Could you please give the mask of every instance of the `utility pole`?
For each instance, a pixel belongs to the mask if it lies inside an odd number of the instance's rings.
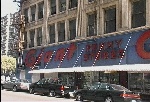
[[[24,65],[23,64],[23,60],[22,62],[23,58],[22,60],[23,56],[23,52],[24,44],[24,39],[25,25],[25,16],[21,14],[22,4],[25,3],[23,2],[27,0],[22,0],[18,1],[14,0],[13,2],[20,3],[17,5],[21,8],[20,9],[18,12],[18,17],[16,18],[15,16],[14,20],[15,19],[12,25],[15,25],[13,26],[18,27],[19,31],[17,44],[15,47],[16,52],[18,56],[17,59],[17,63],[18,63],[17,67],[23,69]]]

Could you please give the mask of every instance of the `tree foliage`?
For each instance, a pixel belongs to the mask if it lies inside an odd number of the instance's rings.
[[[16,58],[5,56],[1,56],[1,68],[6,71],[15,71],[16,65]]]

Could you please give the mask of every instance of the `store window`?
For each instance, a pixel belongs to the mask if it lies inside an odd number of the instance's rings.
[[[66,10],[66,0],[59,0],[59,11],[61,12]]]
[[[129,89],[136,92],[141,92],[150,93],[150,73],[129,73],[129,84],[128,82],[129,86]]]
[[[55,43],[55,24],[53,24],[49,26],[49,43],[52,44],[50,43]]]
[[[44,2],[40,3],[38,5],[38,19],[42,19],[43,18],[44,8]]]
[[[69,33],[70,35],[69,38],[70,36],[69,40],[71,40],[75,39],[76,35],[76,19],[72,20],[70,20],[69,23]]]
[[[50,7],[51,15],[56,14],[56,0],[50,0]]]
[[[109,33],[117,31],[116,30],[116,8],[107,8],[109,9],[105,9],[104,12],[104,33]]]
[[[65,23],[64,22],[60,22],[59,24],[58,22],[58,42],[62,42],[65,41]]]
[[[142,26],[146,25],[146,0],[137,0],[133,2],[132,3],[132,22],[131,27],[133,28]]]
[[[35,30],[33,29],[34,30],[30,30],[30,42],[29,47],[31,47],[29,48],[34,47],[34,40],[35,34]]]
[[[25,9],[24,11],[25,19],[25,23],[28,23],[28,9]]]
[[[36,5],[35,5],[31,7],[31,21],[35,21],[35,15],[36,9]]]
[[[40,46],[42,43],[42,27],[38,28],[37,29],[37,46]]]
[[[109,73],[105,72],[99,72],[99,81],[101,82],[115,84],[119,84],[119,73],[117,72],[107,72]]]
[[[88,31],[88,35],[86,36],[93,36],[97,35],[97,16],[96,18],[97,14],[95,11],[93,14],[89,14],[88,17],[88,29],[87,27]]]
[[[78,3],[78,0],[69,0],[69,9],[77,7]]]

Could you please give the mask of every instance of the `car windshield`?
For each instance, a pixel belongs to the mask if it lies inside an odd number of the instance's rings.
[[[111,84],[111,87],[115,90],[126,91],[130,91],[130,90],[120,85]]]

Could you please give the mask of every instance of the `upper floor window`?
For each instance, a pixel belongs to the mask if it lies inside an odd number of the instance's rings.
[[[30,42],[29,47],[31,47],[29,48],[34,47],[34,40],[35,34],[35,30],[33,29],[34,30],[30,30]]]
[[[36,5],[35,5],[31,7],[31,21],[35,21],[35,15],[36,9]]]
[[[28,9],[25,9],[24,11],[25,19],[25,23],[28,23]]]
[[[60,22],[59,24],[58,22],[58,42],[66,41],[65,40],[65,23],[64,22]]]
[[[69,40],[75,39],[76,35],[76,19],[72,20],[70,20],[69,23],[69,32],[70,36],[69,34]]]
[[[27,32],[25,32],[24,35],[24,40],[23,47],[26,48],[27,48]]]
[[[51,15],[56,14],[56,0],[50,0],[50,4],[51,6],[50,7]]]
[[[66,10],[66,0],[59,0],[59,11],[61,12]]]
[[[78,0],[69,0],[69,9],[76,7],[77,7],[78,3]]]
[[[96,0],[88,0],[88,2],[94,2]]]
[[[88,35],[86,36],[93,36],[97,35],[97,13],[95,12],[92,14],[88,15]]]
[[[104,16],[104,25],[105,23],[104,28],[104,33],[109,33],[117,31],[116,30],[116,8],[107,8],[109,9],[105,9],[104,12],[105,16],[104,14],[105,18]]]
[[[49,43],[55,43],[55,24],[51,25],[49,27],[49,39],[50,37],[49,41],[50,39]]]
[[[39,2],[38,9],[38,19],[39,19],[43,18],[44,8],[44,2],[40,3]]]
[[[133,1],[132,4],[132,22],[131,27],[133,28],[142,26],[146,25],[146,0],[136,0],[138,1]]]
[[[38,28],[37,29],[37,46],[40,46],[42,43],[42,27]]]

